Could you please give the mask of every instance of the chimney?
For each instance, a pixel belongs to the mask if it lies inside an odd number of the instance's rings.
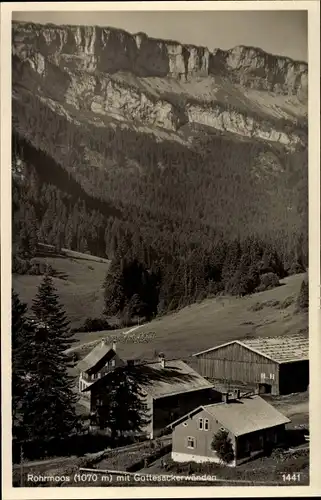
[[[158,358],[162,368],[165,368],[165,355],[163,353],[159,353]]]
[[[226,393],[222,393],[222,402],[224,403],[228,403],[229,401],[229,395],[227,391]]]
[[[235,399],[240,399],[240,391],[241,393],[240,389],[235,389],[234,391],[234,395]]]
[[[115,353],[116,351],[117,346],[115,340],[112,344],[112,348]]]

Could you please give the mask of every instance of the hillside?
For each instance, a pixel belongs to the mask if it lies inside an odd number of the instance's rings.
[[[192,302],[213,292],[235,290],[234,277],[246,274],[251,282],[241,293],[252,291],[259,285],[261,274],[272,271],[280,277],[306,269],[308,262],[308,240],[307,73],[307,64],[266,53],[259,48],[239,46],[227,51],[184,45],[174,41],[152,39],[141,33],[131,34],[116,29],[95,27],[40,25],[29,23],[13,23],[12,68],[13,152],[13,234],[15,272],[24,275],[37,241],[81,252],[87,252],[113,261],[140,262],[146,273],[151,273],[156,300],[149,314],[171,310]]]
[[[143,359],[153,359],[156,352],[163,352],[169,358],[187,358],[194,353],[222,343],[250,336],[271,336],[293,334],[301,332],[308,332],[308,313],[295,312],[295,303],[303,279],[307,277],[304,273],[283,280],[280,287],[244,298],[224,297],[209,299],[182,309],[178,312],[170,314],[139,327],[130,334],[123,331],[87,333],[79,333],[75,335],[79,341],[79,345],[72,348],[81,358],[92,349],[94,344],[87,345],[85,343],[99,341],[102,337],[117,342],[117,349],[121,356]]]
[[[66,311],[71,327],[75,328],[83,324],[85,319],[89,317],[100,317],[104,306],[103,299],[102,285],[109,267],[109,261],[99,258],[95,258],[89,255],[63,250],[58,254],[54,253],[52,249],[43,246],[42,249],[33,260],[41,265],[47,265],[52,267],[53,271],[53,280],[60,300]],[[37,289],[42,279],[42,275],[20,275],[14,274],[12,278],[13,283],[13,287],[23,301],[31,308],[33,298],[37,294]]]

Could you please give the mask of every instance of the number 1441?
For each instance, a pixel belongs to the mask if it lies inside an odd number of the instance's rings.
[[[300,480],[300,473],[289,473],[287,474],[282,474],[282,478],[284,482],[299,482]]]

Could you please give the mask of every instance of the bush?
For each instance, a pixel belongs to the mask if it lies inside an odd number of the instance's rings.
[[[27,274],[31,266],[30,261],[19,257],[15,255],[13,255],[12,262],[12,273],[23,275],[23,274]]]
[[[74,333],[86,331],[87,332],[96,332],[106,330],[112,330],[114,329],[105,319],[101,318],[87,318],[82,326],[75,328],[72,330]]]
[[[294,301],[294,297],[292,296],[288,296],[290,297],[285,298],[283,302],[280,304],[279,308],[284,309],[285,309],[292,305]]]
[[[260,283],[256,290],[258,292],[259,292],[271,289],[280,285],[278,276],[274,273],[273,272],[269,272],[269,273],[262,274],[260,277]]]
[[[228,464],[234,460],[234,451],[232,443],[227,431],[220,430],[214,437],[211,445],[212,449],[216,452],[221,461]]]
[[[302,265],[297,262],[296,262],[294,263],[293,263],[288,271],[288,274],[291,275],[303,273],[305,270]]]

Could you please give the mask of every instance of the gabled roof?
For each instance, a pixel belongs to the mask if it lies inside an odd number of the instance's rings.
[[[309,359],[309,340],[307,336],[303,334],[296,334],[294,335],[288,335],[273,337],[262,337],[247,339],[230,341],[230,342],[216,346],[200,352],[193,354],[193,356],[198,356],[221,348],[236,343],[260,355],[277,363],[284,363]]]
[[[290,422],[290,420],[259,396],[255,395],[239,399],[231,400],[227,403],[219,403],[201,406],[197,408],[188,414],[172,423],[167,427],[175,427],[188,418],[204,410],[235,436],[239,436],[251,433],[257,431],[282,425]]]
[[[180,360],[166,360],[164,368],[160,362],[147,363],[143,363],[132,366],[131,369],[134,374],[139,385],[146,393],[154,399],[159,399],[161,398],[200,390],[213,388],[213,384],[208,381],[186,363]],[[103,385],[107,378],[111,374],[107,373],[104,377],[96,381],[83,391],[91,390],[99,384]]]
[[[90,353],[81,360],[79,362],[77,365],[77,369],[80,371],[85,372],[90,369],[94,367],[97,363],[109,353],[111,358],[116,354],[112,347],[102,341],[98,343]]]

